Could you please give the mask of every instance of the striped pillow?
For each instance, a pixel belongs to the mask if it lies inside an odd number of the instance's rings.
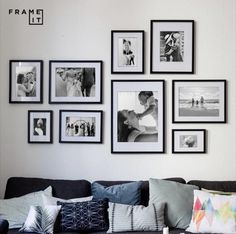
[[[119,232],[132,231],[162,231],[164,224],[164,211],[165,203],[156,203],[151,204],[147,207],[140,205],[135,206],[109,202],[109,206],[108,210],[109,216],[109,229],[107,233]]]

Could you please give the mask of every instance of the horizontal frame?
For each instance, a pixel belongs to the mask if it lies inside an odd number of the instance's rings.
[[[102,104],[102,95],[103,85],[102,81],[103,71],[103,62],[100,60],[49,60],[49,103],[52,104]]]
[[[172,129],[172,153],[179,154],[202,154],[206,153],[206,129]],[[186,147],[182,146],[183,150],[177,150],[175,136],[179,133],[188,134],[192,133],[191,132],[200,135],[197,137],[202,136],[202,141],[200,146],[202,146],[197,149],[198,145],[195,146],[195,151],[194,150],[192,147],[194,147],[193,144],[195,144],[192,136],[188,138],[185,138],[185,146]],[[183,141],[182,143],[181,140],[177,143],[183,144]],[[189,149],[189,151],[186,150]]]

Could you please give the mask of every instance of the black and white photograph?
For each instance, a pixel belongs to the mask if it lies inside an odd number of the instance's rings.
[[[172,153],[206,153],[206,130],[204,129],[180,129],[182,130],[177,129],[173,129],[172,132]]]
[[[29,111],[28,112],[28,143],[52,143],[52,118],[53,112],[49,110],[31,110]]]
[[[10,79],[9,92],[9,102],[12,103],[42,103],[42,82],[43,62],[40,60],[10,60],[10,62],[9,66],[10,70],[9,75],[10,73],[9,81]]]
[[[50,103],[65,103],[63,104],[82,103],[89,104],[102,102],[102,61],[50,61],[49,64],[50,69],[49,76],[49,93]]]
[[[60,135],[59,140],[60,143],[102,143],[102,118],[103,112],[101,111],[96,111],[88,110],[84,111],[70,110],[60,110],[60,124],[59,129],[60,133],[58,134]]]
[[[226,122],[225,114],[226,116],[226,91],[225,93],[226,85],[226,80],[205,80],[201,81],[183,80],[174,80],[173,83],[173,118],[173,122]]]
[[[190,74],[194,73],[194,20],[151,20],[151,73],[190,73]]]
[[[114,73],[121,73],[125,74],[130,73],[143,73],[144,71],[144,31],[117,31],[113,30],[111,33],[111,40],[112,46],[111,57],[112,61],[111,66],[111,72]]]
[[[148,153],[164,152],[164,81],[143,81],[145,80],[138,81],[130,80],[126,81],[114,80],[112,83],[112,146],[112,153],[136,153],[143,152]]]

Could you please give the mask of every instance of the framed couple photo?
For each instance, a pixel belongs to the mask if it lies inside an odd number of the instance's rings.
[[[164,153],[165,149],[165,93],[164,80],[153,81],[149,80],[127,80],[123,81],[119,80],[112,80],[111,87],[112,91],[111,96],[112,97],[111,106],[112,113],[111,114],[111,153]]]
[[[151,61],[150,72],[153,73],[173,73],[183,73],[181,74],[187,73],[191,74],[194,73],[194,20],[151,20],[151,44],[150,63]]]

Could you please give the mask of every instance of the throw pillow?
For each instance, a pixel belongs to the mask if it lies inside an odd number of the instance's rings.
[[[61,205],[60,220],[61,231],[106,231],[108,228],[108,216],[107,212],[108,204],[107,200],[93,200],[91,201],[83,202],[69,203],[65,203],[59,202],[56,204]]]
[[[189,228],[186,230],[195,233],[197,232],[220,233],[236,233],[236,195],[216,195],[202,191],[194,190],[194,202],[192,214],[192,219]]]
[[[210,190],[202,188],[201,189],[201,190],[209,193],[221,195],[236,195],[236,192],[227,192],[214,190]]]
[[[53,230],[55,221],[57,217],[59,211],[61,207],[59,206],[47,206],[43,207],[39,206],[31,206],[30,209],[28,216],[23,226],[19,231],[20,232],[31,232],[43,234],[53,234]]]
[[[8,220],[10,229],[15,228],[21,228],[24,223],[26,219],[31,205],[36,206],[42,206],[43,204],[42,198],[42,194],[44,194],[48,196],[52,196],[52,188],[50,185],[48,188],[43,191],[40,191],[28,194],[20,197],[8,199],[1,199],[0,202],[0,218]]]
[[[57,205],[57,203],[58,201],[66,203],[67,202],[76,202],[91,201],[93,197],[92,196],[79,198],[71,199],[67,200],[54,197],[48,196],[44,194],[42,194],[42,197],[44,206],[49,205]]]
[[[109,228],[108,233],[118,232],[137,231],[162,231],[164,224],[164,209],[165,203],[155,204],[151,204],[147,207],[140,205],[135,206],[115,203],[109,203],[109,207],[108,211],[109,215]]]
[[[193,193],[194,189],[198,189],[198,187],[193,185],[182,184],[177,182],[170,181],[158,179],[149,179],[150,197],[150,203],[165,203],[166,205],[165,217],[166,225],[170,227],[185,229],[187,228],[191,220],[193,200]]]
[[[142,183],[143,182],[139,181],[137,182],[133,182],[115,185],[107,187],[100,184],[96,182],[92,183],[92,194],[94,199],[107,199],[111,202],[116,203],[126,204],[133,205],[139,205],[141,201],[141,187]]]

